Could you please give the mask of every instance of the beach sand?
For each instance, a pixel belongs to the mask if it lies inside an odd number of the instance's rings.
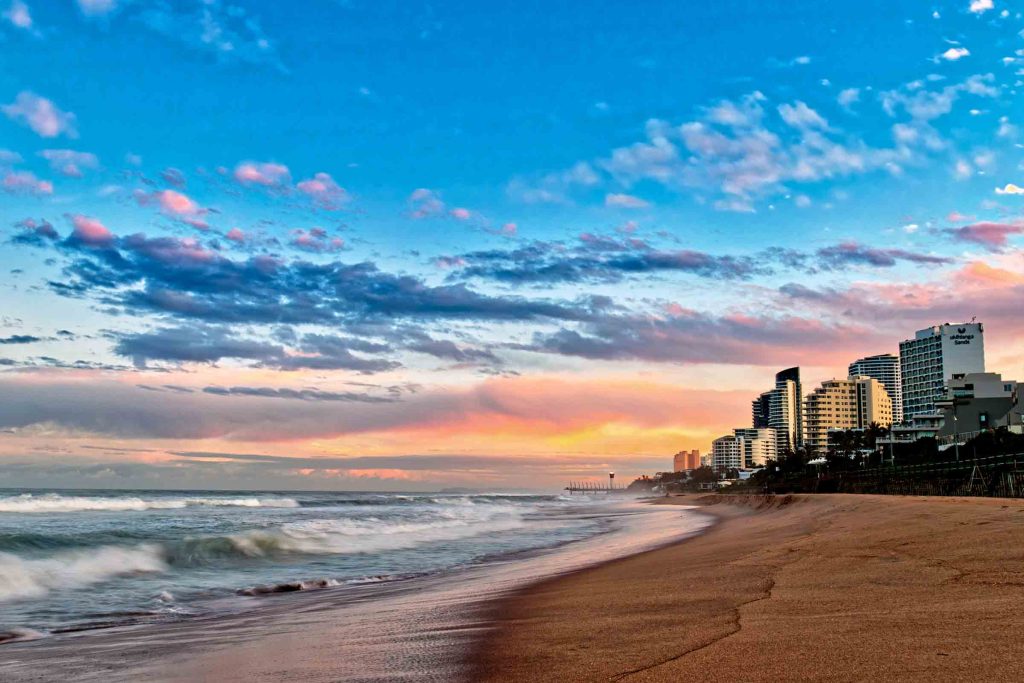
[[[720,521],[707,533],[681,543],[535,584],[499,602],[492,611],[492,628],[476,647],[469,678],[481,681],[819,681],[1024,681],[1024,500],[829,495],[796,495],[769,499],[716,495],[673,497],[664,504],[701,504]]]

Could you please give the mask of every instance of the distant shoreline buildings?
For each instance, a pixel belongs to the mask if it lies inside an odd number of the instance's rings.
[[[945,323],[916,331],[913,338],[899,342],[899,355],[887,353],[859,358],[849,363],[847,377],[828,380],[804,396],[798,366],[777,372],[774,387],[758,395],[751,403],[751,427],[739,427],[713,441],[708,463],[717,470],[757,468],[783,454],[804,449],[809,455],[822,456],[829,451],[831,436],[852,430],[877,430],[879,444],[910,442],[922,437],[938,438],[941,445],[958,442],[962,435],[1001,426],[1024,430],[1024,419],[1018,401],[1018,383],[985,370],[983,323],[973,321],[966,323]]]

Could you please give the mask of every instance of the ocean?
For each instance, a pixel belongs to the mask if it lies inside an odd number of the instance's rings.
[[[541,578],[632,553],[701,531],[708,519],[677,506],[653,506],[619,498],[495,493],[446,494],[165,491],[50,491],[0,490],[0,640],[0,678],[14,681],[36,677],[110,681],[112,667],[127,671],[122,680],[163,680],[196,664],[197,647],[216,652],[240,643],[279,642],[282,633],[335,633],[346,640],[345,657],[329,659],[331,680],[393,680],[398,666],[416,680],[428,672],[442,680],[458,671],[458,653],[470,645],[472,616],[501,594]]]

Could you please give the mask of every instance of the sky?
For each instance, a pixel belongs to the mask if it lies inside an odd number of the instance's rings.
[[[396,490],[555,488],[572,480],[623,479],[668,468],[675,451],[710,448],[711,439],[750,422],[750,402],[783,367],[801,365],[806,391],[864,355],[892,352],[918,328],[975,318],[985,323],[987,369],[1024,379],[1024,177],[1019,90],[1024,86],[1024,7],[1001,0],[817,2],[450,2],[310,0],[298,5],[263,0],[0,0],[0,485],[50,487]]]

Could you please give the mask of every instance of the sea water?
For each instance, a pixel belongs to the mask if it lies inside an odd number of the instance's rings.
[[[173,621],[251,609],[267,594],[402,580],[451,570],[584,539],[607,530],[610,518],[594,511],[606,501],[552,495],[241,492],[165,491],[74,491],[0,490],[0,630],[9,640],[144,622]]]

